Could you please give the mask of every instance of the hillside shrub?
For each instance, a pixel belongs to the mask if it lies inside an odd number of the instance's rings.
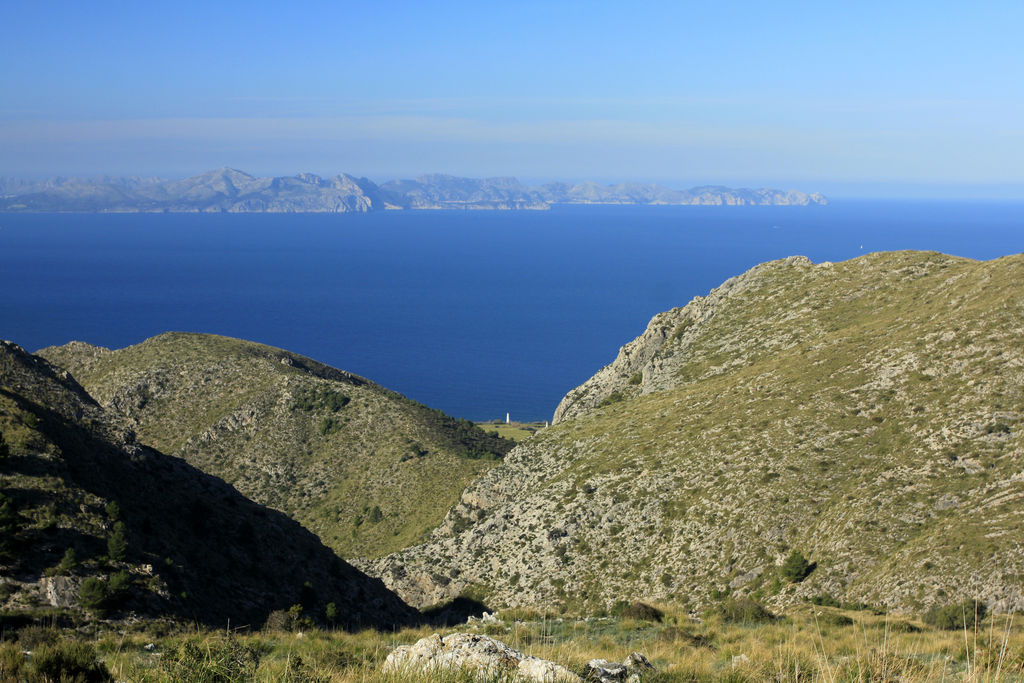
[[[840,601],[831,595],[823,593],[810,598],[811,603],[818,606],[825,606],[839,608],[841,604]]]
[[[74,548],[68,547],[56,569],[56,574],[61,575],[66,575],[71,573],[74,569],[78,567],[78,560]]]
[[[97,659],[94,647],[90,644],[71,641],[64,641],[51,645],[44,645],[34,651],[30,663],[30,669],[43,681],[78,683],[104,683],[114,680],[105,665]]]
[[[342,420],[332,416],[328,416],[321,419],[318,428],[319,434],[322,436],[328,436],[341,431],[344,424]]]
[[[122,602],[130,589],[132,581],[130,574],[125,571],[118,571],[111,575],[108,582],[108,596],[111,601]]]
[[[976,600],[966,600],[959,603],[941,606],[937,605],[933,606],[922,616],[922,620],[927,624],[936,628],[946,630],[952,630],[971,629],[987,614],[987,608],[985,604]]]
[[[625,400],[625,398],[619,390],[614,391],[601,401],[598,403],[598,407],[606,407]]]
[[[170,683],[230,683],[255,680],[256,671],[263,653],[254,644],[243,644],[231,637],[221,640],[198,643],[191,640],[184,641],[170,651],[166,652],[160,661],[160,667]]]
[[[107,555],[109,560],[113,562],[121,562],[125,560],[127,553],[127,541],[125,537],[123,522],[115,522],[113,531],[107,541]]]
[[[846,626],[854,624],[854,620],[851,618],[845,615],[832,612],[823,612],[815,616],[816,622],[822,626]]]
[[[751,624],[772,622],[776,620],[776,616],[759,603],[749,598],[729,598],[719,605],[715,611],[726,622],[740,624]]]
[[[108,588],[105,582],[95,577],[89,577],[83,581],[79,589],[79,605],[85,609],[90,610],[99,614],[103,613],[108,594]]]
[[[661,622],[664,616],[664,612],[655,607],[639,601],[629,603],[625,601],[617,601],[612,607],[610,611],[613,616],[620,618],[656,622]]]
[[[8,642],[0,642],[0,672],[6,680],[19,681],[27,679],[27,661],[22,649],[19,645]]]
[[[16,535],[21,530],[22,521],[15,502],[9,497],[0,492],[0,558],[6,558],[13,555],[16,545]]]
[[[325,387],[306,389],[297,396],[293,404],[293,408],[308,412],[324,410],[332,412],[338,412],[350,403],[350,398],[344,394],[337,392]]]
[[[0,432],[0,460],[4,459],[9,456],[10,450],[2,432]]]
[[[811,564],[800,551],[794,550],[779,569],[781,577],[791,583],[798,583],[804,580],[814,569],[815,565]]]
[[[22,650],[30,651],[34,651],[45,645],[54,645],[60,641],[61,633],[57,628],[43,626],[34,625],[21,628],[18,632],[18,644]]]

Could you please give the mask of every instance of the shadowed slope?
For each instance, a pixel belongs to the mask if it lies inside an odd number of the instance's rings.
[[[0,344],[0,429],[10,453],[0,462],[1,490],[12,516],[6,516],[5,539],[8,551],[0,559],[0,570],[12,590],[6,608],[15,612],[40,602],[71,609],[85,605],[79,592],[87,578],[101,578],[110,591],[101,607],[151,616],[173,616],[213,624],[260,625],[271,611],[302,603],[309,617],[323,621],[327,603],[336,603],[339,625],[388,627],[409,621],[411,610],[379,583],[344,562],[301,526],[284,515],[251,502],[221,480],[198,471],[185,462],[140,445],[124,420],[103,410],[66,372],[6,341]],[[69,548],[74,549],[75,561],[45,577],[44,570],[58,566]],[[114,595],[114,575],[120,572],[127,583]],[[110,539],[116,535],[124,542],[120,552]]]

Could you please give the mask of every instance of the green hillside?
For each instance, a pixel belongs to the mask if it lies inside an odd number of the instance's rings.
[[[123,418],[103,410],[67,373],[7,342],[0,342],[0,627],[6,632],[35,620],[52,625],[74,625],[86,617],[171,618],[190,624],[260,626],[273,612],[298,606],[312,621],[351,627],[392,627],[410,620],[411,610],[375,580],[351,567],[291,518],[245,499],[232,487],[182,461],[139,444]]]
[[[617,600],[656,599],[698,607],[728,595],[751,595],[777,605],[814,597],[912,609],[962,598],[982,598],[992,609],[1021,609],[1024,568],[1024,256],[979,262],[932,253],[876,253],[843,263],[815,265],[800,257],[764,264],[683,307],[656,316],[642,336],[624,347],[615,361],[565,398],[554,425],[512,451],[503,464],[474,482],[428,543],[376,561],[373,571],[413,604],[431,604],[468,591],[493,605],[606,606]],[[811,563],[803,580],[782,567],[796,550]]]
[[[463,486],[498,463],[514,443],[487,434],[465,421],[457,421],[364,379],[292,353],[254,343],[212,335],[168,333],[116,352],[78,342],[42,350],[38,353],[68,370],[102,405],[132,420],[140,441],[182,458],[201,470],[225,479],[248,497],[289,514],[344,556],[376,556],[419,542],[457,500]]]

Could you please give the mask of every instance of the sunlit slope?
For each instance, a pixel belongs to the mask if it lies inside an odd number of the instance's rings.
[[[471,485],[428,544],[379,560],[374,569],[411,602],[428,604],[468,590],[497,604],[601,605],[617,599],[654,598],[699,604],[726,593],[749,594],[776,603],[821,594],[907,609],[963,596],[983,598],[993,607],[1023,607],[1020,576],[1024,575],[1024,454],[1020,432],[1024,403],[1024,259],[1020,255],[982,263],[933,253],[876,253],[843,263],[815,265],[800,257],[764,264],[684,307],[655,316],[644,335],[622,349],[616,361],[566,397],[559,409],[559,423],[512,451],[503,464]],[[795,549],[818,565],[802,584],[782,580],[777,567]]]
[[[419,542],[457,500],[462,487],[497,463],[513,443],[487,435],[464,420],[460,422],[363,379],[292,353],[254,343],[212,335],[168,333],[116,352],[79,343],[41,350],[40,354],[66,368],[107,408],[133,419],[139,440],[182,458],[200,469],[225,479],[252,499],[288,513],[343,555],[377,555]]]

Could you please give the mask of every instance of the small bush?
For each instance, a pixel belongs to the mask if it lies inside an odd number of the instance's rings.
[[[891,633],[920,633],[922,629],[919,627],[911,623],[903,621],[889,621],[882,626]]]
[[[775,615],[768,611],[763,605],[749,598],[726,599],[716,610],[723,620],[730,623],[746,624],[771,622],[776,619]]]
[[[800,551],[794,550],[789,556],[780,568],[780,574],[782,578],[792,583],[798,583],[804,580],[813,570],[816,567],[809,562]]]
[[[619,390],[614,391],[608,396],[598,403],[598,407],[606,407],[625,400],[625,398]]]
[[[125,537],[124,526],[123,522],[115,522],[113,531],[107,541],[107,555],[110,561],[115,562],[120,562],[125,560],[127,553],[127,541]]]
[[[19,630],[18,635],[18,644],[22,650],[34,651],[45,645],[55,645],[60,639],[60,633],[58,629],[54,628],[38,626],[28,626]]]
[[[641,621],[661,622],[664,616],[663,612],[657,608],[642,602],[627,603],[626,601],[618,601],[611,607],[611,615],[625,619],[633,619]]]
[[[56,568],[56,574],[61,575],[66,575],[71,573],[78,565],[78,561],[74,548],[68,548]]]
[[[0,674],[3,676],[3,680],[16,681],[27,680],[27,662],[21,646],[11,643],[5,642],[0,644]]]
[[[0,461],[8,456],[10,452],[9,447],[6,441],[2,432],[0,432]]]
[[[854,620],[848,616],[831,612],[824,612],[816,615],[816,620],[819,625],[826,626],[848,626],[854,624]]]
[[[229,638],[219,641],[198,643],[188,639],[170,651],[165,653],[160,662],[161,668],[171,683],[229,683],[254,680],[262,653],[255,645],[243,645],[233,638]]]
[[[841,604],[840,601],[833,596],[826,594],[820,594],[809,599],[811,603],[818,606],[825,606],[839,608]]]
[[[328,416],[321,419],[318,428],[318,430],[321,436],[328,436],[340,431],[342,429],[344,422],[340,419],[330,416]]]
[[[960,603],[942,606],[935,605],[925,613],[922,618],[925,623],[938,629],[949,630],[971,629],[987,614],[987,608],[984,603],[974,600],[967,600]]]
[[[79,589],[79,605],[86,609],[102,614],[108,595],[108,589],[106,583],[95,577],[88,577],[81,585]]]
[[[304,610],[302,604],[296,604],[291,606],[288,610],[275,610],[269,614],[264,624],[264,629],[270,631],[293,631],[312,627],[313,623],[311,619],[303,614]]]
[[[9,557],[13,555],[16,545],[16,536],[22,527],[22,521],[15,501],[2,493],[0,493],[0,558]]]
[[[97,660],[95,650],[91,644],[64,641],[53,645],[43,645],[33,653],[30,663],[31,669],[44,681],[55,681],[71,683],[104,683],[114,680],[104,664]]]

